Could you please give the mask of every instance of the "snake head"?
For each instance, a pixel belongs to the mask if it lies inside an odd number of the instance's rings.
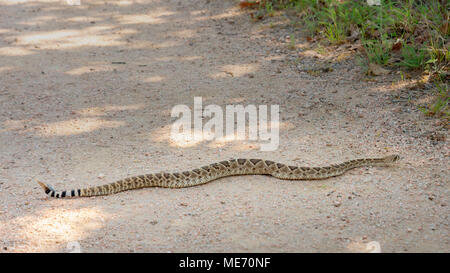
[[[400,160],[400,156],[396,154],[395,155],[391,155],[384,158],[384,161],[387,163],[392,163]]]

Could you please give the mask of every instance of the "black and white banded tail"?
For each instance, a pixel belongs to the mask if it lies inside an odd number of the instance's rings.
[[[67,190],[62,191],[58,191],[54,190],[51,186],[38,181],[38,183],[44,190],[47,195],[51,197],[57,198],[76,197],[80,197],[81,195],[81,189],[76,189],[65,191]]]

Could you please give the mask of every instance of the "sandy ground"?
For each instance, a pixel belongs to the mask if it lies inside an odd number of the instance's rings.
[[[394,74],[385,77],[367,78],[348,52],[333,60],[333,52],[317,53],[309,49],[307,41],[298,35],[296,49],[289,49],[289,36],[292,31],[285,16],[277,16],[254,23],[248,13],[239,9],[234,1],[192,0],[105,1],[81,0],[81,6],[69,6],[63,1],[0,0],[0,252],[67,252],[78,243],[84,252],[364,252],[367,242],[377,241],[383,252],[449,252],[449,149],[446,125],[442,121],[425,117],[416,106],[429,100],[426,91],[410,88],[412,83]],[[59,189],[84,187],[106,183],[132,175],[163,171],[180,171],[205,165],[220,160],[243,157],[263,158],[296,165],[323,165],[366,156],[381,156],[399,153],[403,159],[396,166],[355,169],[343,176],[321,181],[283,181],[264,176],[230,177],[198,187],[174,190],[154,188],[126,192],[107,197],[62,200],[48,199],[35,180],[45,181]],[[274,152],[260,152],[258,142],[202,140],[187,145],[170,139],[170,127],[174,120],[169,114],[173,106],[184,103],[192,108],[194,96],[202,96],[204,105],[253,104],[280,104],[280,147]],[[325,64],[332,68],[322,73],[311,73],[312,68]]]

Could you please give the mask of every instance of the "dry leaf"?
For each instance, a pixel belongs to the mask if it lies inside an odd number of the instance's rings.
[[[399,40],[398,40],[393,44],[392,49],[392,51],[397,51],[401,49],[402,47],[402,42]]]
[[[244,9],[245,8],[256,8],[260,5],[259,4],[258,2],[253,2],[243,1],[239,3],[240,8]]]
[[[446,34],[448,35],[449,27],[449,22],[447,21],[443,23],[440,28],[441,33]]]

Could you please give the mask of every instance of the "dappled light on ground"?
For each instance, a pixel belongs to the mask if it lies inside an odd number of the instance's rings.
[[[407,89],[410,89],[417,85],[420,80],[416,79],[412,79],[408,80],[400,80],[393,82],[389,84],[383,84],[372,88],[373,91],[384,93],[390,92]]]
[[[24,25],[32,27],[36,25],[37,24],[42,24],[51,23],[55,21],[56,20],[61,20],[56,16],[39,16],[32,18],[28,18],[28,19],[18,23],[21,25]],[[79,16],[78,18],[80,18]]]
[[[166,78],[162,76],[152,76],[147,78],[143,81],[146,82],[161,82]]]
[[[76,17],[71,17],[63,20],[66,22],[71,22],[80,23],[93,22],[100,21],[101,19],[101,17],[97,17],[83,16],[74,16]]]
[[[76,135],[95,131],[96,130],[109,128],[110,129],[117,128],[126,125],[124,121],[101,119],[97,117],[103,116],[107,116],[114,112],[131,111],[135,111],[144,108],[144,104],[134,104],[130,105],[108,105],[101,107],[92,107],[84,108],[72,112],[73,115],[79,116],[79,118],[74,118],[67,120],[52,122],[38,123],[35,121],[25,119],[23,120],[5,120],[0,132],[17,131],[27,132],[41,137],[64,136]]]
[[[30,0],[0,0],[0,4],[5,5],[15,5],[19,4],[26,3],[30,2]],[[54,2],[54,0],[37,0],[39,1],[34,1],[36,2],[45,3]]]
[[[94,107],[84,108],[74,112],[82,116],[103,116],[108,114],[108,112],[112,112],[123,111],[134,110],[132,111],[138,110],[144,108],[145,104],[134,104],[130,105],[108,105],[101,107]]]
[[[229,76],[236,77],[241,77],[247,75],[258,70],[258,65],[254,64],[236,64],[232,65],[226,65],[220,68],[220,72],[215,73],[210,75],[210,77],[215,79],[229,77]]]
[[[44,209],[33,214],[15,218],[9,225],[13,224],[19,228],[15,231],[18,243],[14,247],[16,252],[22,252],[22,243],[27,245],[27,247],[32,247],[40,252],[45,252],[66,251],[66,247],[69,242],[80,241],[90,236],[90,232],[100,229],[104,226],[106,221],[110,219],[109,214],[102,210],[94,207],[75,209],[69,209],[61,207],[51,207],[53,208]],[[0,226],[7,224],[1,223]]]
[[[1,47],[0,50],[0,57],[1,55],[6,56],[23,56],[28,55],[33,53],[33,52],[24,48],[18,47]]]
[[[195,31],[191,29],[185,29],[180,31],[172,32],[171,35],[181,38],[190,38],[196,36]]]
[[[323,48],[306,48],[306,42],[288,18],[275,14],[258,21],[249,15],[256,10],[240,9],[237,1],[201,0],[126,0],[122,1],[82,0],[79,6],[71,6],[64,0],[0,0],[0,187],[0,252],[49,251],[65,251],[68,243],[79,241],[84,252],[145,252],[354,251],[348,245],[356,235],[381,241],[383,250],[403,251],[442,250],[447,244],[443,236],[446,220],[444,205],[449,203],[443,182],[447,176],[448,152],[441,135],[430,135],[438,126],[411,104],[402,105],[394,99],[411,85],[392,86],[390,81],[368,76],[351,59],[328,63],[331,53]],[[150,188],[90,199],[51,200],[34,181],[40,179],[60,190],[101,185],[131,176],[164,171],[182,171],[231,158],[260,158],[301,166],[320,166],[368,156],[376,157],[398,152],[402,158],[398,165],[388,168],[369,168],[353,170],[342,176],[322,181],[282,181],[263,176],[235,176],[197,187],[178,189]],[[227,132],[225,119],[223,136],[202,132],[170,134],[176,119],[171,115],[175,106],[184,105],[193,111],[194,97],[202,97],[202,109],[215,104],[225,113],[227,105],[254,106],[279,106],[279,121],[267,126],[269,131],[279,129],[279,148],[269,153],[260,149],[268,140],[246,138],[256,128],[255,124],[245,126],[246,136],[239,138]],[[308,73],[308,69],[320,68],[325,62],[331,69],[315,74]],[[202,122],[202,127],[211,119],[203,111]],[[420,247],[426,241],[430,247]]]
[[[231,134],[226,134],[226,123],[224,120],[224,131],[221,136],[218,137],[214,132],[202,131],[196,131],[193,127],[191,131],[183,130],[175,134],[172,134],[172,124],[163,127],[153,131],[150,134],[150,141],[166,143],[170,146],[180,148],[189,148],[201,145],[206,145],[211,148],[220,148],[226,146],[230,146],[234,147],[233,150],[245,149],[257,147],[262,143],[268,142],[260,139],[253,140],[249,139],[249,132],[251,131],[258,132],[258,124],[253,124],[249,125],[248,121],[245,127],[246,135]],[[294,126],[289,122],[271,121],[267,127],[269,132],[276,129],[280,131],[292,129]]]
[[[203,59],[202,58],[201,56],[178,56],[176,57],[166,56],[164,57],[159,57],[155,59],[158,61],[164,62],[173,61],[191,61]]]
[[[128,25],[131,24],[161,24],[166,22],[165,18],[163,17],[168,16],[176,14],[175,12],[167,11],[164,9],[159,9],[161,10],[156,10],[151,12],[147,14],[141,14],[121,15],[117,17],[117,18],[120,24]]]
[[[211,16],[200,16],[195,18],[196,21],[215,20],[222,19],[231,18],[240,14],[242,14],[242,11],[238,10],[240,9],[236,7],[231,9],[226,12],[219,14]],[[202,14],[202,12],[199,12],[195,14]]]
[[[112,121],[95,118],[80,118],[78,119],[72,119],[64,121],[43,124],[38,127],[36,134],[40,136],[48,137],[57,136],[67,136],[85,133],[90,132],[103,128],[116,128],[125,125],[125,122],[121,121]]]
[[[394,99],[406,102],[409,104],[415,105],[415,107],[421,107],[424,105],[428,105],[435,100],[435,92],[429,92],[425,94],[421,94],[420,89],[423,88],[425,82],[429,82],[429,75],[425,75],[414,77],[408,76],[408,79],[402,79],[402,75],[398,74],[399,79],[391,82],[390,84],[381,84],[371,88],[369,92],[373,92],[389,94],[398,94],[393,96]]]
[[[70,75],[77,76],[89,73],[108,72],[113,71],[114,69],[111,65],[107,65],[98,63],[99,64],[94,64],[86,66],[75,68],[65,72],[66,74]]]
[[[0,73],[12,70],[15,69],[11,66],[2,66],[4,67],[0,67]]]
[[[29,120],[8,120],[3,122],[1,129],[0,127],[0,132],[16,131],[20,131],[27,127],[27,124],[31,121]]]
[[[125,41],[121,41],[122,34],[117,34],[111,33],[112,26],[98,26],[88,27],[84,29],[70,29],[46,32],[42,32],[31,34],[18,36],[18,45],[37,46],[41,49],[54,49],[58,50],[86,46],[116,46],[123,45]],[[128,29],[122,29],[121,33],[125,34],[134,33],[136,30]]]

